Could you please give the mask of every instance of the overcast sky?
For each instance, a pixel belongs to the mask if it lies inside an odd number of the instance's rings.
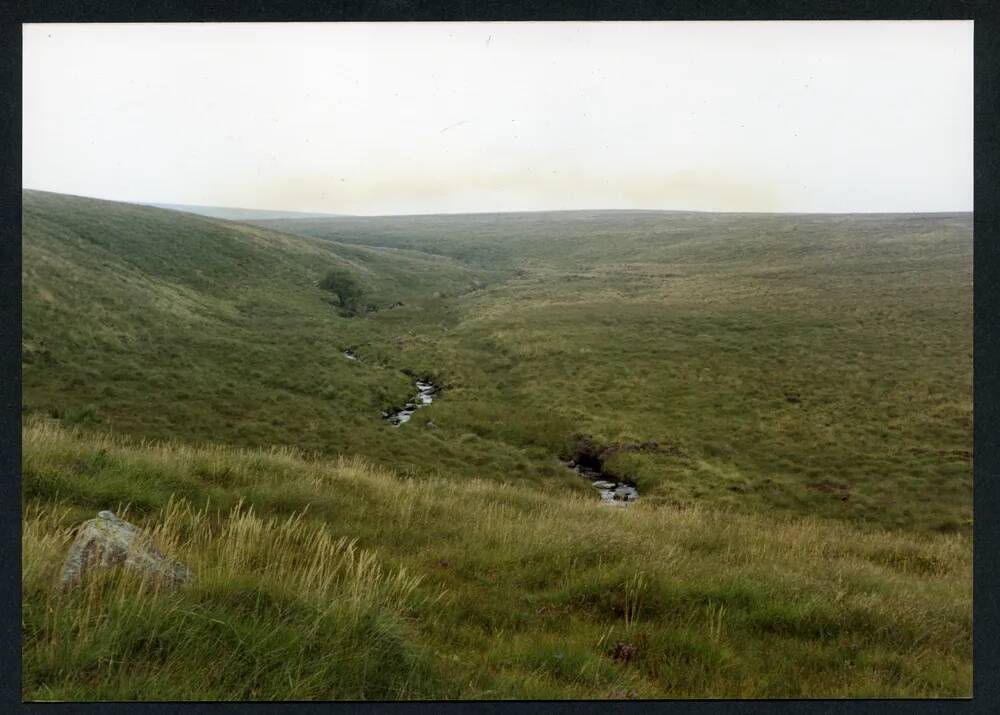
[[[972,209],[973,110],[972,22],[266,24],[28,25],[24,26],[23,186],[118,200],[362,214],[386,214],[594,208],[692,209],[726,211],[966,211]]]

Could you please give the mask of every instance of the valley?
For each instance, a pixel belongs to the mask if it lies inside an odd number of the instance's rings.
[[[23,469],[26,692],[42,698],[107,697],[441,698],[957,696],[971,688],[972,362],[972,214],[720,214],[660,211],[590,211],[383,217],[322,216],[230,219],[26,190],[23,205]],[[163,531],[166,542],[201,575],[194,588],[132,600],[128,579],[103,579],[62,603],[46,589],[73,526],[106,508]],[[361,296],[351,307],[319,285],[332,270],[353,276]],[[103,630],[87,616],[114,592]],[[321,588],[316,565],[325,558],[340,564]],[[212,677],[191,675],[218,657],[226,661]],[[72,633],[76,645],[63,654],[56,646]]]

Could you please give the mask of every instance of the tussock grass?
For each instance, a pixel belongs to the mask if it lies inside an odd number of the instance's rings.
[[[69,595],[54,589],[57,569],[73,535],[69,529],[52,527],[66,521],[66,511],[57,506],[33,506],[25,516],[23,538],[25,568],[23,572],[26,694],[37,699],[317,699],[407,698],[425,691],[428,674],[407,636],[406,616],[425,595],[416,593],[420,578],[408,575],[403,567],[386,571],[373,552],[358,548],[356,540],[332,536],[321,524],[305,520],[302,512],[285,518],[263,517],[241,504],[224,514],[181,501],[171,501],[147,524],[151,536],[165,552],[182,556],[196,574],[195,583],[175,593],[157,590],[131,571],[92,575]]]
[[[843,522],[811,518],[771,519],[695,506],[678,507],[639,502],[625,511],[602,507],[586,495],[539,493],[516,483],[405,478],[356,458],[326,461],[284,449],[267,451],[145,443],[66,430],[50,422],[32,421],[24,429],[24,481],[28,492],[39,474],[71,474],[81,465],[102,461],[87,487],[27,501],[24,526],[24,585],[25,695],[30,699],[460,698],[551,697],[745,697],[954,696],[968,694],[971,684],[971,550],[966,536],[860,531]],[[96,511],[87,496],[121,473],[140,481],[148,472],[186,486],[142,506],[104,503],[150,530],[163,552],[188,564],[198,573],[194,585],[175,591],[151,591],[128,573],[96,574],[74,593],[58,595],[52,584],[76,524]],[[616,642],[634,645],[636,653],[627,663],[613,657]],[[229,474],[224,489],[211,475]]]
[[[971,221],[970,215],[803,216],[612,212],[277,221],[248,226],[149,208],[26,191],[23,215],[24,634],[25,696],[34,699],[817,697],[963,696],[971,688]],[[152,531],[163,550],[197,570],[195,585],[159,592],[128,573],[97,574],[78,590],[57,597],[50,588],[74,525],[109,508]],[[638,484],[643,497],[626,510],[602,508],[593,489],[557,460],[571,456],[581,433],[599,444],[657,441],[662,450],[616,453],[603,467]],[[316,285],[326,270],[349,269],[381,309],[362,318],[341,317]],[[404,368],[445,388],[432,405],[395,430],[378,413],[413,396]]]
[[[705,503],[750,513],[816,514],[865,527],[971,533],[971,222],[969,214],[842,216],[695,214],[667,212],[580,212],[475,216],[303,219],[260,222],[264,229],[154,209],[27,191],[24,214],[24,413],[50,414],[68,425],[185,442],[294,446],[332,458],[349,453],[412,477],[490,478],[559,491],[583,488],[554,458],[568,455],[579,432],[605,442],[654,440],[679,448],[680,454],[620,455],[607,467],[638,484],[645,497],[668,503]],[[349,267],[377,304],[405,303],[358,320],[339,317],[315,283],[332,267]],[[414,387],[401,368],[432,376],[446,389],[434,405],[398,431],[384,424],[378,413],[413,396]],[[342,347],[352,348],[364,362],[343,360]]]
[[[472,431],[491,452],[490,466],[500,464],[495,443],[522,446],[527,467],[506,472],[542,475],[545,463],[531,450],[565,451],[568,437],[584,431],[605,442],[654,440],[681,447],[688,458],[627,454],[610,462],[611,471],[637,482],[644,496],[670,503],[707,503],[759,513],[820,514],[860,525],[971,533],[971,462],[972,238],[970,214],[892,215],[775,215],[581,211],[523,214],[274,220],[259,225],[339,242],[408,247],[507,272],[507,280],[452,301],[460,319],[428,343],[417,339],[398,346],[407,363],[441,367],[457,389],[433,411],[453,438]],[[434,337],[433,329],[416,330],[418,337]]]

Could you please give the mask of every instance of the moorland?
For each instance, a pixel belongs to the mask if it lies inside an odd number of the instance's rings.
[[[971,242],[971,214],[833,215],[604,211],[385,217],[336,216],[232,221],[164,209],[25,190],[23,202],[23,586],[24,692],[26,699],[281,699],[964,696],[971,693]],[[98,575],[67,595],[51,588],[76,524],[107,508],[153,531],[163,548],[198,573],[193,586],[151,593],[125,571]],[[594,463],[607,477],[635,485],[641,497],[626,507],[609,507],[567,461]],[[413,398],[417,377],[437,386],[434,402],[398,427],[383,418]],[[348,306],[322,285],[331,272],[352,277],[360,296]]]

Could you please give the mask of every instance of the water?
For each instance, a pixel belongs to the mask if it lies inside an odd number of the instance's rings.
[[[638,499],[639,493],[634,485],[610,480],[599,470],[572,461],[565,464],[588,480],[600,493],[602,502],[611,506],[624,507]],[[431,404],[438,389],[433,383],[416,380],[417,395],[405,404],[402,410],[395,413],[383,412],[383,417],[396,428],[409,421],[416,410]],[[353,351],[346,349],[342,353],[346,359],[361,362]]]
[[[406,403],[403,409],[395,413],[383,412],[382,416],[395,427],[409,421],[415,411],[432,403],[435,395],[439,388],[432,383],[419,380],[414,381],[418,391],[416,396]],[[341,352],[345,358],[354,361],[362,362],[358,356],[350,349],[345,349]]]
[[[432,383],[416,380],[415,384],[418,390],[418,394],[407,403],[402,410],[394,414],[386,413],[382,414],[392,425],[397,427],[402,424],[409,421],[415,411],[432,403],[438,388]]]
[[[608,479],[607,475],[595,469],[574,462],[570,462],[566,465],[588,480],[600,493],[602,502],[610,506],[624,507],[638,499],[639,493],[635,486],[624,482],[618,482]]]

